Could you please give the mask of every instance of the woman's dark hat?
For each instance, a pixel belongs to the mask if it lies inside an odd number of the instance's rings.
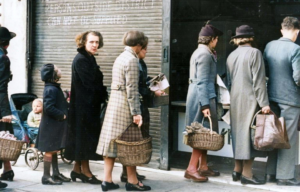
[[[213,26],[209,24],[201,28],[201,32],[200,30],[199,36],[213,36],[211,37],[222,36],[223,34],[223,32]]]
[[[248,37],[252,37],[254,36],[254,32],[253,28],[247,25],[242,25],[236,28],[236,35],[232,37],[231,38],[231,39],[236,38]]]
[[[10,32],[7,28],[3,27],[0,27],[0,41],[7,41],[15,37],[17,35],[13,32]]]
[[[50,63],[48,64],[43,65],[40,69],[42,82],[43,81],[46,82],[50,82],[54,80],[55,71],[54,70],[54,65]]]

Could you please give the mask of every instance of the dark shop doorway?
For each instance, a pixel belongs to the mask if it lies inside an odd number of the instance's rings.
[[[186,168],[188,164],[190,156],[190,151],[181,149],[182,144],[181,139],[184,128],[185,103],[188,89],[189,69],[189,61],[192,54],[197,47],[198,34],[201,28],[208,21],[219,29],[223,31],[224,35],[220,37],[216,49],[218,57],[218,62],[217,69],[218,73],[223,79],[226,85],[226,60],[228,55],[236,48],[229,43],[235,32],[236,27],[245,24],[249,25],[254,28],[255,32],[256,47],[263,52],[264,48],[269,41],[277,39],[281,37],[280,31],[282,19],[287,16],[300,17],[300,0],[206,0],[186,0],[182,1],[176,0],[171,0],[171,18],[170,59],[170,143],[170,167],[177,168]],[[214,155],[214,157],[229,157],[223,154]],[[230,144],[230,137],[227,143]]]

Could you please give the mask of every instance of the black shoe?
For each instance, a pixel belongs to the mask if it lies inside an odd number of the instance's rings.
[[[118,184],[114,184],[112,181],[111,183],[109,182],[103,181],[101,185],[102,191],[105,191],[117,189],[119,188],[119,185]]]
[[[0,180],[14,181],[13,180],[14,174],[13,170],[11,170],[6,172],[2,174],[1,175]]]
[[[122,172],[120,178],[121,182],[127,182],[127,175]],[[145,179],[146,177],[147,176],[141,175],[140,176],[137,172],[136,175],[137,173],[137,179],[140,181]]]
[[[232,177],[233,181],[237,181],[241,179],[241,173],[234,171],[232,173]]]
[[[45,185],[62,185],[62,182],[61,181],[57,181],[53,180],[51,177],[45,178],[47,177],[42,177],[42,184]]]
[[[7,186],[7,184],[2,182],[0,182],[0,189],[6,188]]]
[[[64,182],[70,182],[71,180],[71,179],[66,177],[62,174],[61,173],[58,175],[52,175],[52,177],[55,181],[56,180]]]
[[[266,174],[265,177],[266,182],[275,183],[276,183],[277,179],[276,181],[276,175],[270,174]]]
[[[277,181],[277,185],[292,186],[300,186],[300,181],[299,181],[295,179],[278,179]]]
[[[75,182],[77,178],[81,180],[83,180],[81,176],[83,174],[72,171],[70,175],[70,176],[73,182],[74,181]]]
[[[132,184],[127,182],[125,186],[127,192],[128,191],[150,191],[151,189],[151,187],[150,186],[142,185],[144,186],[139,186],[139,182],[136,184]]]
[[[97,184],[101,184],[102,182],[102,181],[97,179],[94,175],[91,177],[87,177],[86,175],[82,174],[81,173],[81,178],[83,183]]]
[[[244,184],[251,184],[256,185],[265,184],[266,182],[262,180],[257,179],[254,175],[252,178],[248,178],[242,175],[241,178],[241,183]]]

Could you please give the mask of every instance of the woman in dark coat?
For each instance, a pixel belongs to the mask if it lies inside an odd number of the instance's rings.
[[[7,56],[7,49],[9,45],[10,40],[17,35],[11,31],[10,33],[8,29],[4,27],[0,27],[0,119],[2,119],[2,122],[0,122],[0,131],[8,131],[13,134],[13,129],[11,124],[10,124],[12,120],[12,115],[8,98],[8,84],[12,79],[12,75],[10,69],[10,61],[8,57]],[[4,174],[1,174],[0,180],[8,180],[12,181],[14,176],[14,173],[11,167],[10,161],[3,161],[4,166],[3,173]],[[0,188],[5,188],[8,184],[0,182]],[[2,161],[0,161],[0,168],[2,168]]]
[[[250,130],[249,128],[254,115],[261,107],[264,114],[270,112],[265,76],[265,70],[263,58],[261,52],[257,49],[252,47],[252,43],[254,39],[254,33],[252,28],[247,25],[242,25],[236,29],[236,36],[233,37],[233,43],[239,46],[227,57],[227,74],[231,100],[230,113],[231,130],[233,145],[232,144],[235,161],[235,167],[232,176],[234,181],[241,179],[242,184],[263,184],[264,182],[257,179],[252,173],[252,165],[254,158],[264,155],[259,151],[254,150],[251,145],[250,136]]]
[[[41,69],[41,79],[45,82],[45,86],[43,96],[43,113],[36,142],[36,148],[41,151],[45,152],[44,157],[44,174],[42,178],[42,184],[59,185],[63,182],[70,182],[72,179],[67,178],[59,172],[58,165],[57,152],[61,149],[65,148],[66,137],[67,131],[67,121],[66,121],[68,109],[68,105],[60,86],[57,82],[61,77],[61,71],[57,67],[52,64],[45,64]],[[50,171],[51,163],[53,170],[52,176],[51,178]]]
[[[72,65],[72,75],[71,92],[69,116],[69,131],[67,141],[67,146],[65,150],[65,157],[68,159],[75,160],[75,164],[70,176],[74,182],[78,178],[82,180],[82,182],[87,182],[93,184],[101,184],[101,181],[96,178],[92,173],[89,166],[89,160],[102,160],[102,156],[98,155],[95,153],[99,138],[101,128],[100,125],[100,115],[101,103],[105,102],[107,98],[107,93],[106,88],[103,84],[103,75],[95,59],[94,54],[98,51],[96,50],[103,46],[103,39],[101,33],[94,31],[88,31],[81,34],[76,37],[77,49],[78,53],[74,59]]]
[[[218,42],[218,37],[222,35],[223,33],[211,25],[207,25],[201,29],[198,39],[198,47],[191,56],[190,63],[190,69],[189,84],[186,107],[186,125],[189,126],[196,121],[201,123],[204,117],[210,116],[212,120],[212,129],[218,133],[218,122],[216,110],[216,101],[215,81],[217,73],[217,61],[216,54],[214,50]],[[205,182],[208,180],[207,176],[218,176],[221,174],[217,171],[211,170],[207,165],[207,150],[193,149],[189,165],[184,176],[185,178],[200,182]],[[209,125],[205,125],[205,127],[209,127]]]

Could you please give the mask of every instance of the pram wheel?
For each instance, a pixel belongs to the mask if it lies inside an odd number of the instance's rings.
[[[40,159],[38,151],[36,148],[28,148],[25,153],[25,161],[27,165],[28,166],[33,170],[34,170],[38,167],[39,161],[39,157]]]
[[[21,153],[19,154],[25,154],[28,144],[26,143],[24,143],[22,147]],[[10,161],[11,166],[13,166],[17,163],[17,159],[16,161]]]
[[[64,158],[64,153],[65,149],[61,149],[60,151],[60,155],[63,162],[67,164],[72,164],[73,160],[68,160]]]

